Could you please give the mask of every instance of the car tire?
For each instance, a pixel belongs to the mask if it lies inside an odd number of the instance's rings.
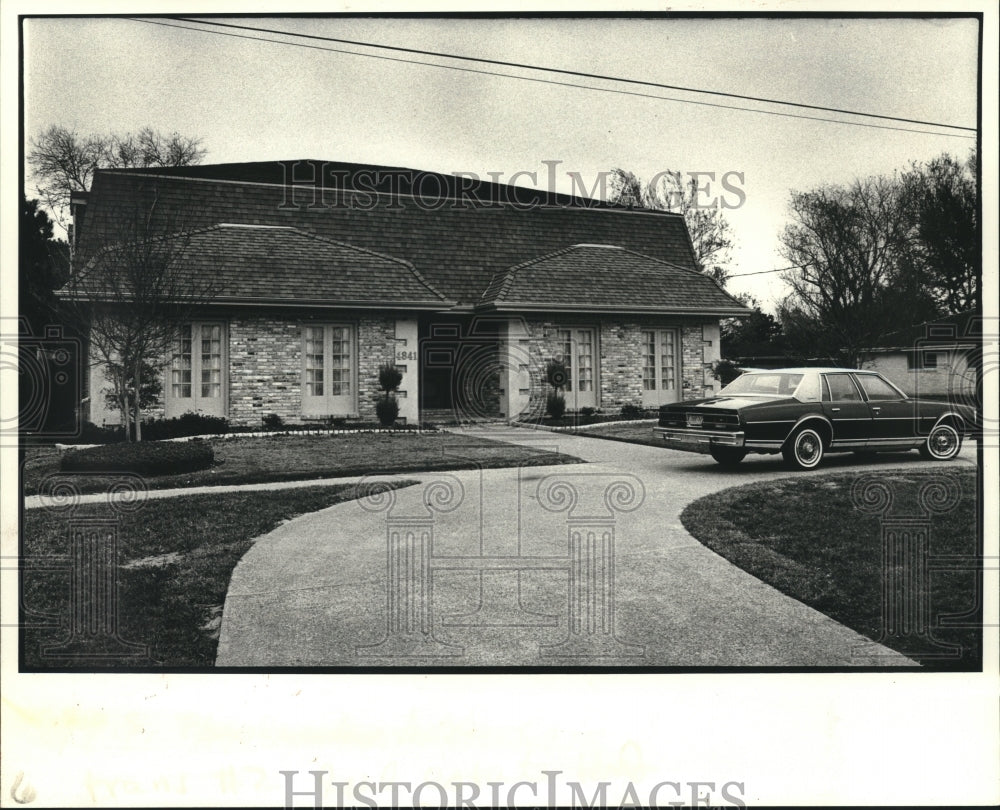
[[[801,470],[810,470],[816,468],[821,462],[824,452],[824,446],[822,436],[813,428],[806,426],[796,430],[786,443],[782,450],[782,454],[787,464],[794,469]]]
[[[733,447],[713,447],[710,448],[710,453],[712,457],[716,462],[725,467],[733,467],[737,465],[744,459],[747,454],[745,449]]]
[[[946,461],[955,458],[961,450],[962,436],[951,423],[940,423],[933,428],[924,443],[920,445],[919,450],[922,457],[929,460]]]

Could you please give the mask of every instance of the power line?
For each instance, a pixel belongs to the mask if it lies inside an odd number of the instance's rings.
[[[869,128],[974,140],[974,136],[857,122],[743,107],[732,105],[718,104],[610,88],[503,73],[380,55],[274,39],[198,28],[145,18],[123,18],[136,22],[229,37],[296,47],[427,67],[433,67],[468,73],[492,76],[559,86],[681,103],[724,109],[728,109],[783,117],[824,122]],[[622,81],[666,87],[670,86],[633,80],[594,76],[614,81]],[[890,116],[877,116],[872,114],[844,112],[848,114],[863,115],[891,120],[907,121],[910,119],[895,119]],[[970,128],[927,122],[927,125],[976,131]],[[268,33],[270,29],[259,29],[241,26],[229,26]],[[531,68],[564,73],[570,72],[547,68]],[[296,36],[307,37],[311,35],[289,33],[288,36]],[[202,21],[177,18],[198,24]],[[472,60],[472,57],[453,57]],[[711,93],[716,91],[691,91]],[[371,47],[394,47],[372,45]],[[215,25],[224,25],[220,23],[207,23]],[[793,102],[771,102],[793,104]],[[435,52],[425,52],[433,56]],[[831,108],[818,108],[836,111]],[[518,63],[509,63],[515,67]],[[721,95],[734,95],[730,94],[717,93]],[[807,107],[811,105],[795,105]],[[276,31],[281,34],[286,32]],[[481,60],[488,62],[493,60]]]
[[[628,78],[610,76],[579,71],[469,56],[331,37],[315,35],[193,18],[176,17],[183,21],[200,24],[332,42],[414,54],[547,72],[583,78],[604,80],[630,84],[752,101],[844,114],[975,132],[976,128],[843,109],[712,90],[708,90]]]
[[[734,278],[759,275],[786,271],[790,270],[801,269],[814,264],[811,262],[800,265],[796,265],[792,266],[761,271],[756,271],[747,273],[733,274],[728,276],[728,278]]]

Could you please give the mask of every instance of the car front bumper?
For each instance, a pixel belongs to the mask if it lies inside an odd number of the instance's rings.
[[[740,447],[745,446],[745,434],[741,431],[716,431],[692,429],[655,427],[653,432],[659,435],[671,449],[677,449],[698,452],[708,452],[711,446]]]

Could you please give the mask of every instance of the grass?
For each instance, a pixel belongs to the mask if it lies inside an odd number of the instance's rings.
[[[569,412],[558,419],[548,415],[523,419],[524,424],[535,425],[540,425],[552,427],[576,427],[583,428],[587,426],[611,422],[628,421],[639,419],[649,419],[654,420],[659,417],[657,412],[650,410],[635,416],[623,416],[618,413],[595,413],[588,416],[578,412]]]
[[[70,669],[92,670],[130,668],[213,668],[223,605],[233,569],[252,544],[252,540],[294,516],[353,499],[355,492],[351,484],[275,491],[185,496],[181,509],[176,498],[150,500],[134,513],[119,515],[106,505],[80,506],[72,520],[118,519],[118,595],[119,637],[136,646],[130,649],[102,642],[101,633],[70,648],[77,656],[66,655],[66,649],[44,652],[42,647],[62,645],[70,633],[70,570],[57,562],[68,554],[68,517],[45,509],[25,510],[23,523],[22,668],[29,670]],[[394,489],[414,482],[391,483]],[[104,660],[93,657],[99,652],[109,656]]]
[[[653,432],[653,428],[657,423],[657,419],[653,418],[646,421],[627,424],[615,424],[604,426],[599,425],[582,427],[574,432],[580,435],[632,443],[665,447],[662,438]]]
[[[937,661],[930,656],[941,651],[931,640],[914,633],[882,634],[882,538],[879,517],[859,511],[852,502],[851,489],[858,474],[846,473],[765,482],[731,489],[695,501],[684,510],[680,519],[687,530],[709,548],[765,582],[847,626],[934,669],[973,670],[981,669],[981,606],[977,598],[978,572],[962,569],[955,560],[934,562],[934,558],[955,555],[969,561],[979,554],[977,536],[977,485],[974,471],[951,469],[947,471],[961,483],[961,498],[953,511],[931,517],[929,586],[919,596],[930,601],[932,627],[946,614],[969,614],[964,621],[974,627],[936,627],[931,633],[938,642],[962,646],[961,658],[956,661]],[[920,517],[923,513],[916,499],[920,486],[942,474],[929,471],[883,470],[879,479],[894,488],[891,516]]]
[[[363,474],[386,474],[436,470],[544,465],[580,462],[576,457],[470,436],[461,436],[447,432],[416,434],[389,433],[222,438],[210,440],[215,453],[215,464],[210,469],[178,475],[166,475],[144,478],[146,485],[151,489],[312,479]],[[53,448],[26,448],[22,469],[24,495],[38,494],[43,478],[59,473],[59,453]],[[50,483],[60,480],[72,481],[81,492],[102,492],[117,479],[113,476],[73,474],[51,479]]]

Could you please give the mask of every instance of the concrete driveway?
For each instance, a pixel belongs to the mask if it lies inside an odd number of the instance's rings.
[[[464,432],[556,450],[585,459],[589,464],[408,475],[420,484],[390,493],[379,492],[376,478],[368,482],[368,497],[297,518],[259,539],[235,569],[224,608],[217,662],[221,667],[634,666],[646,667],[841,666],[906,666],[914,663],[768,586],[720,557],[690,536],[679,521],[680,511],[691,501],[718,490],[771,478],[845,470],[944,467],[921,460],[915,452],[883,455],[860,465],[854,456],[832,456],[814,473],[789,473],[775,456],[751,456],[735,470],[724,470],[706,456],[583,437],[498,426]],[[953,464],[975,465],[975,449],[971,444]]]

